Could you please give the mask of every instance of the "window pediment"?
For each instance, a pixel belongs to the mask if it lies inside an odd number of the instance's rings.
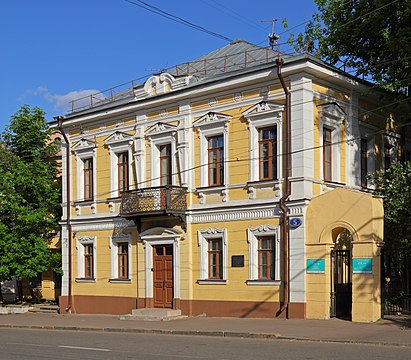
[[[146,130],[145,135],[148,136],[159,135],[177,131],[177,126],[161,122],[159,122],[157,123]]]
[[[83,152],[92,150],[96,148],[97,147],[97,143],[84,138],[82,138],[72,147],[72,151],[75,152]]]
[[[284,106],[283,105],[272,102],[263,101],[253,106],[244,112],[243,111],[243,116],[247,118],[250,118],[255,116],[269,114],[274,113],[278,113],[278,117],[283,110],[284,110]]]
[[[104,143],[110,147],[117,145],[124,144],[129,142],[132,141],[132,136],[122,132],[117,131],[115,132],[104,140]]]
[[[195,127],[199,127],[217,124],[223,124],[228,122],[231,120],[231,116],[225,114],[213,112],[208,112],[208,113],[202,116],[193,123],[194,128]]]
[[[95,238],[95,236],[81,236],[77,238],[78,242],[83,245],[85,244],[89,244],[94,242]]]
[[[336,102],[328,102],[330,103],[326,103],[320,104],[318,105],[320,117],[331,119],[336,121],[340,123],[344,120],[347,114],[346,113],[342,107]]]

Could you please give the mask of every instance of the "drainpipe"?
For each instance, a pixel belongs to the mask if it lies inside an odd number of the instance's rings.
[[[71,202],[70,181],[70,171],[69,173],[70,165],[70,144],[65,132],[62,126],[63,117],[58,115],[57,119],[58,123],[58,127],[63,137],[66,144],[66,212],[67,220],[68,242],[68,300],[66,309],[66,312],[70,311],[72,304],[72,253],[71,255],[72,247],[72,237],[71,214],[71,210],[70,206]]]
[[[283,61],[283,59],[276,59],[277,69],[277,74],[283,88],[286,98],[286,112],[285,131],[286,133],[285,138],[286,142],[285,151],[285,173],[284,177],[285,187],[285,192],[278,202],[283,214],[281,226],[281,231],[283,242],[283,302],[279,312],[281,313],[286,309],[286,318],[288,318],[289,288],[289,261],[288,257],[289,251],[289,238],[288,215],[288,210],[285,202],[291,193],[291,185],[289,180],[291,159],[291,124],[290,101],[290,93],[286,85],[281,72]]]

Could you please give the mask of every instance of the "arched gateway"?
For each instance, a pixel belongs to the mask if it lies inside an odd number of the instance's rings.
[[[307,318],[327,318],[335,316],[363,322],[374,321],[380,318],[381,310],[380,283],[380,247],[382,243],[383,229],[383,212],[382,199],[360,192],[344,189],[335,189],[313,199],[307,209],[306,221],[307,226],[306,241],[307,275],[306,287],[307,293]],[[317,264],[314,269],[313,264]]]

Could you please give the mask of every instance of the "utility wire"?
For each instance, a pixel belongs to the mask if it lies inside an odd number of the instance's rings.
[[[124,1],[144,9],[161,16],[196,30],[206,33],[210,35],[229,42],[232,42],[233,40],[225,36],[215,32],[209,30],[201,26],[195,24],[180,17],[167,12],[140,0],[130,1],[132,0],[124,0]]]
[[[344,140],[337,141],[332,143],[328,145],[319,145],[311,147],[304,148],[292,151],[288,154],[294,154],[301,153],[307,151],[311,151],[325,147],[323,146],[336,145],[346,143],[348,144],[360,140],[362,136],[360,135],[356,137],[353,136]],[[253,160],[258,160],[260,157],[250,158],[252,157],[247,157],[240,159],[237,157],[249,152],[249,148],[247,151],[243,153],[239,153],[235,155],[237,159],[230,159],[224,160],[224,164],[239,162],[243,162]],[[386,105],[378,107],[362,113],[359,113],[358,116],[377,110],[397,104],[405,101],[409,101],[411,97],[396,101]],[[182,173],[193,171],[202,167],[208,166],[208,162],[183,170],[171,174],[175,176]],[[154,180],[158,180],[161,179],[161,176],[147,179],[141,182],[135,183],[135,185],[138,188],[143,185],[148,184]],[[112,195],[113,193],[117,193],[117,189],[113,191],[95,194],[98,198],[106,195]],[[378,129],[371,134],[375,135],[385,132],[385,129]],[[277,154],[278,157],[286,155],[287,153],[284,152]],[[107,179],[110,177],[104,177],[100,176],[98,180]],[[397,126],[400,128],[410,124],[401,124]],[[107,168],[106,172],[111,172],[111,170]],[[71,172],[69,172],[69,176],[73,176]],[[240,139],[244,141],[248,139]],[[82,201],[79,199],[75,201]],[[315,129],[311,130],[315,132]],[[101,175],[102,172],[98,173]]]

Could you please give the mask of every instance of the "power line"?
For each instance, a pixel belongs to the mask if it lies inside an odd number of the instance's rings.
[[[239,162],[243,162],[253,160],[258,160],[260,157],[253,157],[255,158],[247,157],[242,159],[238,159],[238,156],[250,152],[248,148],[247,151],[243,153],[236,154],[236,159],[230,159],[224,160],[224,164]],[[397,104],[402,102],[409,101],[411,97],[409,97],[404,99],[393,102],[384,106],[381,106],[371,110],[358,114],[358,116],[377,110]],[[316,145],[318,146],[309,147],[296,150],[290,152],[289,154],[294,154],[301,153],[307,151],[311,151],[323,148],[325,145]],[[182,173],[193,171],[202,167],[208,166],[208,162],[206,163],[191,167],[187,169],[173,173],[172,174],[173,177]],[[346,139],[331,143],[330,145],[336,145],[344,143],[350,143],[354,141],[358,141],[361,139],[361,135],[355,137],[351,137]],[[145,180],[141,182],[135,183],[138,189],[141,185],[147,184],[155,180],[161,179],[161,175],[160,177],[150,178]],[[113,193],[117,193],[117,189],[113,191],[105,192],[96,194],[96,197],[99,197],[107,195],[112,195]],[[383,133],[386,129],[379,129],[371,133],[376,136],[379,133]],[[288,154],[283,152],[276,155],[279,157]],[[111,177],[101,177],[100,175],[99,179],[108,179]],[[111,170],[107,168],[106,172],[111,172]],[[71,171],[68,176],[72,176]],[[239,139],[243,141],[248,139]],[[77,199],[76,201],[81,201],[81,199]],[[309,131],[316,131],[314,129]],[[403,125],[399,125],[400,128]],[[244,133],[244,130],[240,131]],[[100,174],[102,173],[100,170]],[[232,169],[233,167],[229,168]]]
[[[201,26],[195,24],[178,16],[174,15],[149,4],[140,0],[130,1],[132,0],[124,0],[124,1],[144,9],[161,16],[170,20],[174,21],[183,25],[202,32],[206,33],[210,35],[229,42],[232,42],[233,40],[225,36],[215,32],[209,30]]]

